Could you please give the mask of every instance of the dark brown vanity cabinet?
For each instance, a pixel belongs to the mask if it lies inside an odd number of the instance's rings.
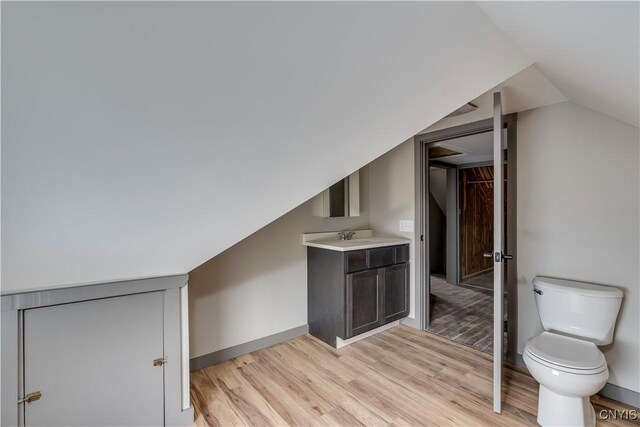
[[[336,337],[347,339],[362,333],[407,316],[409,311],[409,245],[401,245],[379,248],[342,252],[312,247],[308,247],[308,321],[310,334],[336,347]]]

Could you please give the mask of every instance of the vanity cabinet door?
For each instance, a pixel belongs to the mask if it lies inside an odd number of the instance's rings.
[[[382,305],[380,281],[380,276],[377,270],[369,270],[346,275],[346,339],[380,326],[382,322]]]
[[[384,299],[384,324],[400,319],[407,316],[409,311],[409,264],[404,263],[383,269],[383,277],[382,284]]]

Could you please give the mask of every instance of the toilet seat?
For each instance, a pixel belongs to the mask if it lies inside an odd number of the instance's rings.
[[[540,335],[529,340],[525,347],[525,351],[534,361],[559,371],[584,375],[590,375],[599,373],[607,369],[606,359],[594,343],[544,331],[541,335]]]

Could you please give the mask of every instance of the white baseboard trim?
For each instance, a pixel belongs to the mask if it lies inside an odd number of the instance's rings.
[[[420,323],[418,319],[411,317],[407,317],[400,320],[401,324],[402,324],[417,330],[421,330]]]
[[[336,336],[336,348],[341,348],[348,345],[386,330],[399,325],[401,321],[398,320],[374,329],[363,333],[349,339],[344,340]]]

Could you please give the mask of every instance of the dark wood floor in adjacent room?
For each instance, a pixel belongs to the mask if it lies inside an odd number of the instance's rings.
[[[494,284],[494,275],[493,270],[465,279],[463,279],[462,284],[468,286],[475,288],[485,289],[493,292]]]
[[[448,284],[441,276],[431,276],[431,296],[430,300],[431,314],[431,321],[428,331],[437,335],[474,348],[489,354],[493,353],[493,291],[480,288]]]
[[[537,384],[528,374],[516,369],[505,369],[503,415],[498,415],[492,412],[492,364],[490,355],[405,326],[400,326],[336,350],[308,335],[192,373],[191,397],[196,413],[196,426],[281,426],[288,425],[311,426],[392,426],[419,425],[496,426],[536,425]],[[596,413],[603,405],[620,409],[624,408],[611,400],[595,397]],[[625,425],[623,422],[599,421],[599,425]]]

